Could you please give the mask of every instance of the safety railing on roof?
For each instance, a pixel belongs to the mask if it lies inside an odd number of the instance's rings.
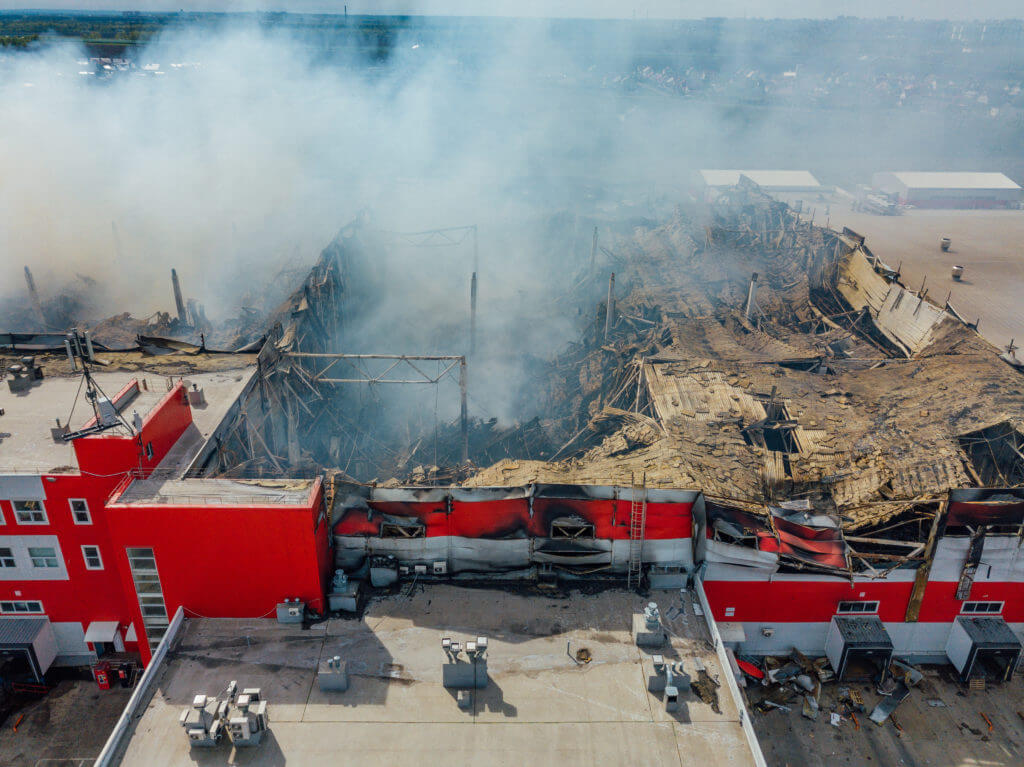
[[[154,505],[211,506],[230,507],[255,505],[266,506],[289,506],[304,505],[309,497],[308,493],[301,496],[279,494],[275,495],[213,494],[177,493],[172,491],[168,493],[140,493],[136,496],[125,498],[123,494],[113,505]]]
[[[307,487],[293,490],[254,485],[251,494],[225,484],[225,491],[213,490],[203,492],[199,487],[202,482],[244,483],[248,481],[232,478],[195,478],[182,480],[179,471],[164,469],[134,469],[129,471],[113,493],[114,505],[130,505],[134,504],[239,506],[258,505],[264,506],[285,505],[304,505],[308,500],[316,482],[311,480]],[[197,489],[175,486],[167,487],[167,482],[180,482],[184,485],[191,485]],[[268,482],[276,481],[268,478]]]
[[[35,476],[73,476],[81,474],[89,475],[89,472],[81,472],[77,466],[71,466],[35,465],[27,465],[20,461],[16,466],[6,466],[0,463],[0,475]]]

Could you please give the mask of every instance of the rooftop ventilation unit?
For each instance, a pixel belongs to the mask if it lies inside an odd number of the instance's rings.
[[[488,638],[481,636],[463,643],[457,642],[448,637],[442,638],[441,645],[447,659],[442,668],[443,686],[448,689],[463,690],[482,689],[486,687],[488,682],[487,660]]]
[[[254,746],[258,745],[269,728],[269,718],[267,710],[267,702],[261,699],[261,688],[246,688],[235,699],[234,705],[229,712],[227,720],[227,731],[233,745],[237,747]]]
[[[226,730],[234,746],[257,746],[270,726],[266,700],[262,700],[260,688],[247,688],[237,695],[238,683],[233,680],[225,690],[223,699],[196,693],[190,707],[185,709],[179,717],[179,723],[185,730],[191,747],[211,748],[217,745]]]

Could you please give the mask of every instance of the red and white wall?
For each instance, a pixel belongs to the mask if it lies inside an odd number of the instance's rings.
[[[879,616],[893,641],[896,654],[923,660],[944,658],[950,627],[957,617],[964,614],[965,604],[977,602],[999,603],[997,611],[983,613],[1002,616],[1018,636],[1024,637],[1024,556],[1017,535],[991,535],[986,538],[983,559],[966,600],[955,599],[970,540],[962,536],[945,536],[939,540],[916,622],[905,622],[917,569],[901,568],[874,579],[859,575],[852,579],[815,573],[779,573],[776,564],[757,567],[709,562],[704,566],[703,585],[717,622],[742,625],[744,640],[737,649],[751,655],[786,654],[794,647],[807,654],[822,654],[830,620],[844,602],[878,603],[862,614]]]
[[[373,555],[393,555],[404,565],[444,563],[448,572],[492,572],[524,570],[538,564],[592,568],[598,570],[625,571],[629,559],[631,514],[633,509],[633,488],[568,485],[534,485],[512,488],[352,488],[352,494],[340,502],[341,511],[334,526],[335,566],[352,571]],[[650,489],[646,491],[647,507],[642,559],[646,563],[667,563],[692,569],[692,506],[701,495],[695,491]],[[571,541],[552,535],[552,524],[558,521],[575,519],[591,526],[593,531]],[[389,525],[423,527],[420,537],[405,537],[388,534]]]

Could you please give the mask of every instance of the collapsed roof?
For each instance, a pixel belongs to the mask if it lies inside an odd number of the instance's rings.
[[[469,485],[517,485],[531,482],[617,484],[699,488],[711,499],[759,513],[783,503],[833,515],[847,531],[877,525],[922,502],[943,499],[952,488],[1024,485],[1024,439],[1021,374],[948,305],[932,302],[925,287],[911,291],[900,282],[899,274],[872,254],[858,234],[815,226],[747,181],[731,190],[709,209],[680,210],[661,226],[638,227],[612,244],[619,298],[611,303],[614,322],[606,339],[598,322],[584,356],[565,363],[580,365],[581,392],[575,404],[590,433],[604,438],[583,453],[555,462],[505,460],[470,478]]]

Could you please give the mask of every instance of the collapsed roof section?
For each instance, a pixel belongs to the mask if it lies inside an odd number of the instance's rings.
[[[880,261],[856,233],[817,227],[748,182],[731,190],[709,209],[680,210],[660,227],[639,227],[612,245],[620,297],[612,302],[613,321],[607,339],[596,330],[580,378],[584,388],[576,403],[580,421],[603,440],[573,457],[554,463],[502,461],[469,480],[476,485],[540,482],[624,483],[644,477],[648,486],[701,488],[710,499],[767,517],[767,507],[795,501],[835,518],[848,531],[879,525],[925,503],[944,499],[951,489],[978,486],[1014,486],[1024,481],[1022,402],[1024,379],[948,305],[931,302],[926,286],[911,291],[899,281],[899,273]],[[637,439],[637,422],[648,421],[644,439]],[[611,416],[619,428],[601,428]]]

